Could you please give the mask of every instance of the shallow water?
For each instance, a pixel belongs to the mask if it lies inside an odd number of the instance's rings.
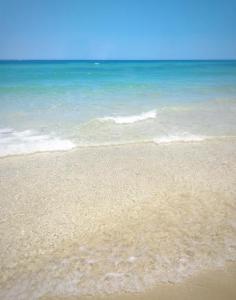
[[[236,197],[235,182],[235,138],[224,140],[208,140],[201,142],[162,145],[148,144],[92,148],[85,148],[67,153],[38,154],[30,156],[5,158],[0,161],[1,189],[1,259],[0,296],[4,299],[38,299],[44,295],[61,296],[70,296],[95,295],[107,293],[140,292],[161,282],[177,283],[203,270],[223,268],[226,262],[236,260],[236,212],[235,201]]]
[[[44,151],[67,150],[77,146],[115,144],[164,140],[183,140],[183,135],[188,136],[187,140],[196,139],[200,136],[215,137],[234,136],[236,132],[236,101],[236,61],[83,61],[25,61],[20,62],[0,62],[0,156]],[[29,142],[34,140],[34,135],[38,142]]]

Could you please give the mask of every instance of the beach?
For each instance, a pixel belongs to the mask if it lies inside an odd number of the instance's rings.
[[[179,299],[226,299],[235,299],[236,221],[236,100],[236,61],[51,61],[0,61],[0,270],[0,299],[9,300],[68,299]]]
[[[196,1],[120,0],[44,0],[0,1],[0,300],[236,300],[236,17],[236,0],[223,1],[203,0]]]
[[[89,299],[97,299],[105,295],[105,299],[185,299],[234,299],[236,294],[235,283],[235,262],[236,255],[235,242],[236,234],[235,217],[236,139],[230,138],[199,141],[186,141],[163,144],[147,143],[124,145],[77,148],[66,152],[40,153],[0,158],[1,210],[0,214],[1,256],[0,299],[85,299],[89,295]]]

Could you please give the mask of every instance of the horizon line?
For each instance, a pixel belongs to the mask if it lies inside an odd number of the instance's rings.
[[[206,58],[178,59],[94,59],[78,59],[80,58],[67,59],[59,58],[61,59],[47,58],[43,59],[39,58],[40,59],[34,58],[36,59],[25,58],[21,59],[17,58],[7,59],[1,59],[0,57],[0,61],[19,61],[17,62],[24,61],[229,61],[236,60],[236,58]]]

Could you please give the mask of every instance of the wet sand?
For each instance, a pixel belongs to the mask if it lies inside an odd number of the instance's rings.
[[[178,297],[184,299],[214,299],[233,299],[236,295],[236,279],[234,265],[226,270],[225,263],[236,258],[235,243],[236,232],[235,215],[236,141],[233,139],[221,141],[209,141],[198,143],[184,143],[164,145],[145,144],[81,149],[62,153],[46,153],[0,159],[1,210],[0,215],[1,254],[0,299],[83,299],[87,295],[93,295],[93,299],[98,299],[99,295],[110,294],[107,299],[173,299]],[[118,296],[121,292],[127,295]]]
[[[156,287],[143,293],[126,294],[116,295],[112,295],[97,297],[88,296],[88,297],[43,297],[39,300],[100,300],[172,300],[176,299],[183,300],[187,300],[191,299],[196,300],[221,300],[225,299],[230,300],[234,300],[236,295],[236,290],[235,286],[236,280],[236,265],[231,263],[222,270],[212,271],[206,271],[191,278],[181,283],[175,284],[160,284]]]

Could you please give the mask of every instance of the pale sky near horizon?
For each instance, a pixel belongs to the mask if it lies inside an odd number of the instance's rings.
[[[236,0],[129,0],[0,0],[0,59],[236,59]]]

